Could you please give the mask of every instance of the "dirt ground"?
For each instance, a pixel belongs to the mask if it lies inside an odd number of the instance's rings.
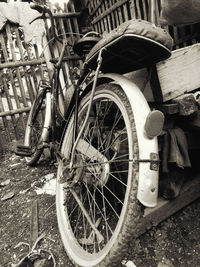
[[[43,161],[35,168],[27,167],[24,160],[12,153],[7,153],[1,157],[0,164],[0,264],[1,267],[14,267],[29,253],[30,237],[30,222],[32,217],[31,208],[32,201],[37,199],[38,206],[39,230],[39,235],[41,238],[36,247],[36,252],[39,254],[34,257],[39,261],[34,266],[51,267],[55,262],[57,266],[73,266],[70,262],[63,248],[57,227],[57,223],[55,205],[55,195],[45,194],[37,194],[37,190],[42,187],[46,180],[51,179],[56,177],[56,168],[53,162],[47,161]],[[119,266],[155,267],[180,266],[186,267],[189,266],[200,266],[200,220],[199,216],[200,204],[200,199],[193,203],[157,226],[153,228],[138,238],[135,243],[130,243],[130,248],[122,263],[120,261]],[[28,261],[23,266],[32,266]]]

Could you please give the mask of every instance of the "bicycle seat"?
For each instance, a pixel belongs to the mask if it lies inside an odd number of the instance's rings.
[[[104,48],[102,55],[103,59],[101,67],[101,70],[103,73],[112,72],[123,74],[132,71],[148,66],[170,57],[173,44],[173,40],[167,31],[147,21],[134,19],[125,22],[115,29],[110,32],[95,45],[89,53],[86,59],[86,61],[91,69],[96,69],[97,63],[97,59],[99,51]]]
[[[89,53],[89,52],[92,48],[101,38],[97,36],[85,36],[83,37],[76,42],[73,47],[73,51],[78,55],[81,57],[82,57]]]

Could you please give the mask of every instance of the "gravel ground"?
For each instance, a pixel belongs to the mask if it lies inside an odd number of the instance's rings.
[[[27,167],[23,159],[7,152],[1,159],[0,166],[0,203],[1,207],[0,212],[0,266],[10,266],[14,267],[24,257],[28,254],[30,241],[30,230],[31,208],[32,200],[37,200],[38,204],[39,222],[39,235],[44,234],[41,239],[36,248],[45,251],[41,254],[42,258],[50,258],[44,262],[38,260],[39,266],[53,266],[53,259],[56,263],[56,266],[73,266],[67,257],[65,252],[58,232],[55,205],[55,195],[45,194],[37,194],[36,191],[43,186],[46,181],[56,177],[56,168],[54,164],[48,161],[42,161],[36,168]],[[200,266],[200,221],[199,217],[200,203],[200,199],[193,203],[150,230],[138,238],[135,243],[130,243],[129,251],[124,256],[123,266],[120,261],[119,266],[156,267],[174,266],[177,267],[181,266],[185,267],[189,266],[196,267]],[[34,266],[27,263],[23,266]]]

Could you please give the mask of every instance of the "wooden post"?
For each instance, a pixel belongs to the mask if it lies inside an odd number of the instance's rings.
[[[39,225],[38,224],[38,207],[37,198],[36,200],[32,200],[31,205],[31,213],[30,230],[30,247],[31,249],[34,245],[38,238]]]

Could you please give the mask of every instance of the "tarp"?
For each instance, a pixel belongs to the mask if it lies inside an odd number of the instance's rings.
[[[43,20],[41,19],[37,20],[30,24],[31,21],[35,18],[41,15],[38,11],[31,9],[29,3],[23,2],[12,2],[8,3],[0,3],[0,29],[1,31],[7,21],[18,24],[23,28],[25,38],[25,42],[28,43],[32,42],[34,44],[41,44],[42,42],[42,38],[45,29]]]
[[[160,21],[161,25],[180,25],[193,24],[199,22],[200,22],[200,1],[198,0],[161,0],[161,12]]]

